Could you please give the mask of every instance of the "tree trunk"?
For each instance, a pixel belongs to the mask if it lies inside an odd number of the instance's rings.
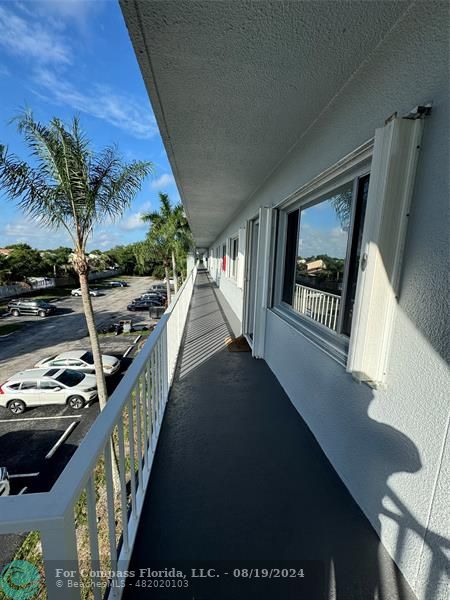
[[[167,264],[165,262],[164,267],[166,281],[166,285],[167,297],[168,305],[170,305],[171,301],[171,296],[170,279],[169,268]]]
[[[91,344],[91,348],[93,356],[95,372],[97,382],[97,386],[99,405],[101,411],[105,407],[108,397],[100,347],[94,316],[91,299],[89,292],[88,279],[88,272],[79,272],[79,279],[85,317],[86,323]]]
[[[89,293],[88,276],[89,269],[86,258],[83,255],[76,258],[84,312],[91,345],[91,350],[93,355],[98,397],[101,412],[104,408],[108,399],[106,383],[103,367],[100,345],[96,328],[94,315],[91,298]],[[112,436],[110,442],[112,458],[112,475],[114,491],[117,496],[120,491],[120,480],[117,453]]]
[[[174,283],[174,287],[175,295],[178,291],[178,282],[177,269],[175,255],[175,253],[172,249],[172,266]]]

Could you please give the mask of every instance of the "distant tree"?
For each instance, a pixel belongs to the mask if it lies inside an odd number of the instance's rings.
[[[54,277],[69,276],[74,274],[72,267],[70,258],[72,253],[71,249],[67,247],[57,247],[59,248],[45,250],[40,253],[46,266],[47,274]]]
[[[106,252],[112,262],[113,265],[117,265],[123,273],[128,274],[134,274],[136,271],[136,259],[135,254],[133,248],[133,243],[128,245],[122,245],[116,246]]]
[[[7,256],[7,268],[9,272],[11,281],[25,281],[29,277],[47,276],[47,271],[46,266],[39,251],[32,249],[28,244],[15,244],[8,247],[13,251]]]
[[[146,162],[123,163],[115,147],[108,147],[100,153],[94,153],[88,140],[82,132],[77,118],[73,119],[70,127],[66,127],[60,119],[53,118],[48,125],[37,122],[29,111],[17,117],[18,128],[31,152],[33,164],[23,161],[7,152],[6,147],[0,145],[0,186],[11,198],[16,200],[24,212],[36,222],[43,226],[64,229],[73,243],[73,267],[79,278],[85,316],[91,344],[97,381],[100,409],[104,407],[107,400],[107,391],[103,369],[100,347],[88,285],[88,275],[90,268],[87,256],[86,245],[95,226],[99,223],[121,217],[140,188],[143,180],[151,171],[152,165]]]
[[[147,236],[147,241],[152,254],[156,261],[161,263],[163,267],[167,283],[168,302],[171,297],[169,278],[170,280],[169,268],[171,265],[173,275],[175,292],[178,292],[178,273],[177,260],[179,261],[192,245],[192,237],[184,212],[182,205],[171,206],[168,194],[159,192],[160,204],[160,210],[143,215],[143,220],[150,223],[150,229]]]

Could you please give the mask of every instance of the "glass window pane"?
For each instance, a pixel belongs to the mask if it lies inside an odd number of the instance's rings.
[[[37,382],[35,381],[24,381],[26,382],[22,382],[21,388],[22,392],[24,390],[33,390],[37,389]]]
[[[238,246],[238,238],[236,238],[231,240],[231,262],[230,266],[231,272],[231,276],[236,279],[237,272],[237,268]]]
[[[298,244],[296,250],[296,261],[292,305],[295,310],[337,332],[340,310],[349,232],[352,210],[353,180],[321,199],[321,200],[300,210],[298,224]]]
[[[361,254],[363,227],[367,202],[369,182],[370,175],[366,175],[358,181],[358,187],[356,203],[354,214],[353,230],[349,263],[347,287],[344,314],[342,326],[342,332],[350,337],[354,305],[356,293],[357,279]]]
[[[288,304],[292,304],[295,276],[295,270],[297,254],[298,224],[299,214],[299,210],[296,210],[288,214],[287,221],[285,257],[284,277],[282,295],[282,300]]]

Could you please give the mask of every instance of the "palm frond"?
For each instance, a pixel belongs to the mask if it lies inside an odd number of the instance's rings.
[[[74,118],[69,128],[59,119],[53,118],[47,126],[36,121],[30,111],[24,111],[15,118],[19,131],[23,136],[33,159],[33,166],[8,153],[4,146],[0,146],[0,185],[19,205],[28,215],[48,227],[64,227],[70,234],[78,249],[84,251],[88,237],[96,224],[106,219],[113,220],[122,215],[140,188],[143,180],[153,169],[152,163],[136,161],[124,165],[114,145],[95,156],[91,151],[89,141],[81,129],[78,118]]]

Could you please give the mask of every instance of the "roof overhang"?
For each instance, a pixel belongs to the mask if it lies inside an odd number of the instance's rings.
[[[250,2],[171,0],[121,0],[121,6],[190,225],[198,246],[209,246],[273,171],[385,36],[410,2],[372,2],[266,1]]]

